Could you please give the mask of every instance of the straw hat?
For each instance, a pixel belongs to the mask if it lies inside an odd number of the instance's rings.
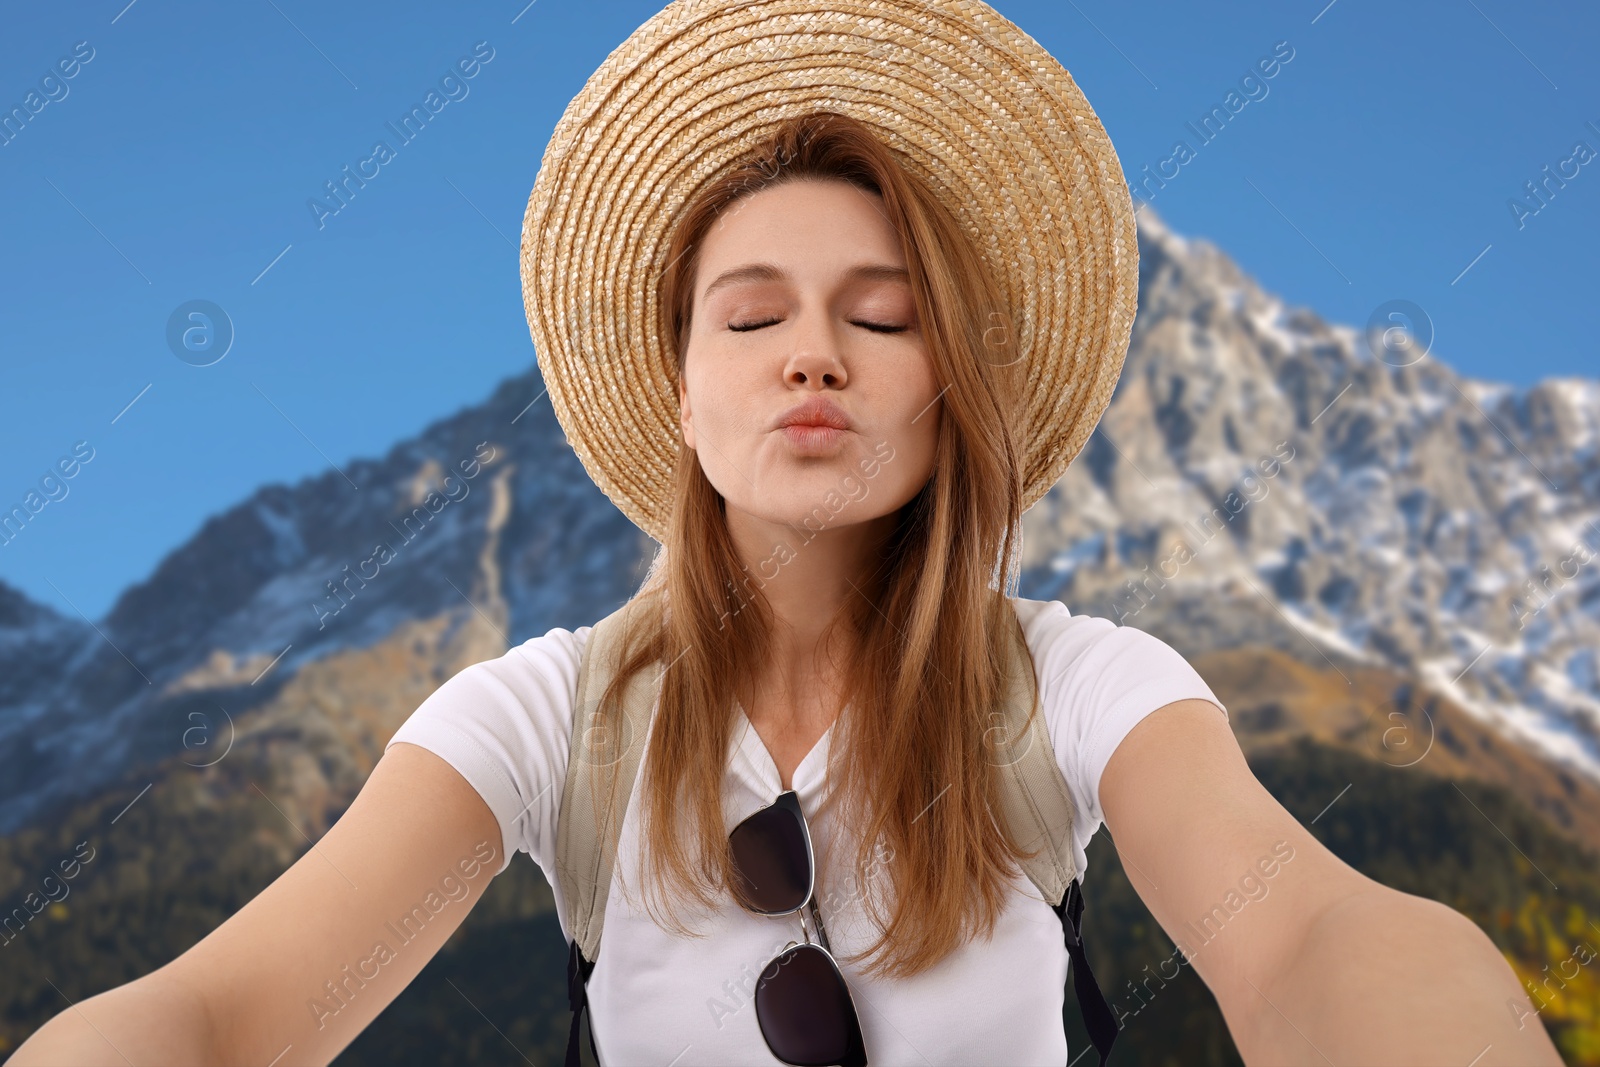
[[[984,2],[965,0],[675,0],[617,46],[567,107],[544,153],[524,220],[520,267],[526,311],[540,369],[561,427],[592,480],[644,531],[663,542],[670,522],[671,474],[680,440],[677,376],[668,341],[659,335],[659,282],[673,225],[685,204],[788,117],[821,108],[866,122],[908,168],[930,186],[972,236],[1008,298],[1027,375],[1023,508],[1042,498],[1081,449],[1108,403],[1125,356],[1137,301],[1138,253],[1130,192],[1105,130],[1065,68],[1030,37]]]

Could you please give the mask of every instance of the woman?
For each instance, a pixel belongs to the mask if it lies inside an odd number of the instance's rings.
[[[828,938],[869,1063],[1067,1063],[1060,1018],[1067,959],[1058,922],[1016,869],[1019,845],[993,821],[998,787],[984,756],[986,718],[1004,683],[998,638],[1014,614],[1022,625],[1055,760],[1071,793],[1073,861],[1103,820],[1140,895],[1215,995],[1248,1063],[1559,1063],[1508,966],[1482,932],[1454,910],[1374,883],[1328,853],[1251,775],[1215,695],[1176,653],[1152,636],[1012,596],[1020,514],[1052,485],[1092,429],[1120,367],[1137,281],[1128,193],[1093,114],[1049,55],[980,3],[876,5],[888,25],[841,5],[769,3],[761,10],[695,1],[670,5],[613,53],[558,125],[531,201],[522,262],[531,324],[554,407],[587,469],[626,513],[665,545],[637,598],[644,605],[620,677],[664,665],[645,761],[622,829],[604,944],[587,986],[604,1063],[782,1063],[758,1001],[787,946]],[[319,843],[241,911],[167,967],[63,1011],[23,1046],[12,1062],[327,1063],[421,970],[517,849],[531,853],[560,892],[555,848],[574,730],[616,727],[615,703],[576,707],[588,628],[552,630],[451,678],[400,729],[350,809]],[[805,819],[815,850],[812,900],[762,910],[738,835],[788,797]],[[1259,872],[1272,886],[1202,946],[1187,929]],[[945,111],[917,86],[933,56],[967,80]],[[959,166],[974,143],[1022,193]],[[857,89],[899,85],[908,122]],[[981,117],[1007,105],[1033,110],[1035,127]],[[695,122],[709,113],[728,120],[722,136]],[[789,1005],[803,1024],[817,1005]]]

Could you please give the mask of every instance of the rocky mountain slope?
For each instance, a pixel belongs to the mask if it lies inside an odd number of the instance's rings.
[[[367,722],[350,706],[327,708],[326,731],[357,735],[367,750],[380,746],[408,712],[450,673],[556,625],[576,626],[621,603],[642,578],[650,543],[587,480],[544,399],[536,372],[505,381],[486,402],[441,420],[384,456],[290,486],[272,485],[208,521],[146,580],[128,589],[96,627],[62,617],[0,583],[0,745],[7,772],[0,776],[0,835],[31,824],[56,807],[104,788],[131,768],[176,756],[198,769],[248,733],[285,719],[298,734],[311,729],[323,697],[307,679],[339,677],[347,664],[389,646],[414,653],[401,673],[371,678],[361,688],[413,700],[387,717]],[[398,680],[409,672],[432,678],[426,688],[410,693]],[[325,756],[353,774],[353,753],[334,749]]]
[[[1600,381],[1552,380],[1522,391],[1462,378],[1433,354],[1369,344],[1364,331],[1328,323],[1265,292],[1214,246],[1172,234],[1148,208],[1141,212],[1141,304],[1119,392],[1084,455],[1026,520],[1030,593],[1159,633],[1188,654],[1247,645],[1273,645],[1349,675],[1352,663],[1391,668],[1454,700],[1501,734],[1584,776],[1600,778]]]

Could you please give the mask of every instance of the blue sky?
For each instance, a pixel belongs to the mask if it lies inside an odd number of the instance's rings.
[[[65,60],[73,77],[46,84],[53,99],[0,146],[4,255],[0,257],[0,510],[11,508],[64,456],[94,454],[13,542],[0,547],[0,577],[63,612],[96,618],[214,513],[267,482],[297,480],[381,451],[434,419],[474,403],[534,360],[515,269],[522,216],[548,133],[589,74],[659,3],[554,1],[316,4],[303,0],[239,0],[225,5],[153,0],[90,1],[10,9],[0,36],[0,107],[9,112]],[[999,1],[995,6],[1062,59],[1098,112],[1133,183],[1189,145],[1151,201],[1174,230],[1219,244],[1265,287],[1332,320],[1360,325],[1380,303],[1405,298],[1426,308],[1436,332],[1433,354],[1470,375],[1525,385],[1548,376],[1595,376],[1600,163],[1575,159],[1577,141],[1600,152],[1600,17],[1594,4],[1459,0],[1127,4],[1101,0]],[[317,222],[306,202],[381,139],[399,142],[386,128],[483,41],[474,77],[340,212]],[[222,307],[235,332],[225,357],[177,359],[167,342],[169,319],[192,300]],[[1208,144],[1190,127],[1234,90],[1248,100]],[[1523,189],[1548,167],[1572,176],[1540,205]],[[1294,56],[1257,83],[1240,81],[1274,51]]]

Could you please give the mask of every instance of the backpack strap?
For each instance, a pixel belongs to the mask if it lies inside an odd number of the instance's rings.
[[[1039,852],[1021,865],[1031,880],[1051,905],[1061,902],[1076,873],[1072,848],[1075,805],[1054,756],[1042,709],[1038,706],[1033,682],[1034,666],[1025,641],[1022,614],[1031,619],[1039,605],[1012,601],[1018,607],[1009,622],[1011,640],[1007,642],[1007,688],[1002,710],[1003,720],[988,730],[989,760],[997,766],[1002,777],[1000,795],[1003,817],[1019,844]]]
[[[1090,969],[1081,938],[1080,922],[1083,905],[1080,881],[1074,880],[1069,884],[1064,900],[1052,907],[1062,922],[1066,944],[1070,959],[1074,990],[1086,1028],[1098,1054],[1100,1067],[1105,1066],[1120,1028]]]
[[[557,826],[556,871],[569,932],[568,995],[572,1017],[566,1060],[567,1067],[580,1067],[578,1035],[587,1004],[586,984],[597,957],[621,828],[640,766],[661,672],[647,667],[633,676],[623,693],[620,728],[611,730],[598,723],[598,709],[606,687],[619,671],[628,622],[639,612],[653,610],[656,598],[635,598],[593,626],[580,663],[569,753]],[[591,1018],[590,1047],[598,1060]]]
[[[619,730],[600,725],[597,710],[606,687],[619,670],[626,624],[639,612],[653,608],[653,601],[634,600],[600,621],[593,628],[580,663],[569,756],[557,826],[556,866],[571,938],[591,961],[597,954],[621,828],[642,758],[660,673],[647,668],[634,675],[624,692]]]
[[[1118,1032],[1115,1017],[1092,974],[1081,938],[1082,891],[1073,852],[1074,803],[1059,765],[1029,675],[1037,676],[1023,629],[1047,603],[1013,598],[1012,640],[1008,644],[1008,692],[1003,706],[1004,722],[986,735],[991,745],[990,759],[999,765],[1002,775],[1001,802],[1007,823],[1020,845],[1040,851],[1020,865],[1061,920],[1076,997],[1087,1031],[1104,1067]]]
[[[621,735],[599,728],[596,719],[600,698],[619,665],[624,620],[630,612],[643,609],[636,599],[595,625],[581,660],[572,741],[558,822],[556,866],[571,938],[569,946],[568,990],[572,1019],[565,1067],[579,1067],[578,1025],[587,1006],[585,985],[596,960],[621,826],[640,764],[660,672],[642,671],[632,679],[625,693]],[[1060,769],[1037,700],[1032,700],[1034,667],[1022,627],[1045,604],[1008,597],[1015,610],[1009,621],[1007,693],[998,722],[987,732],[991,760],[1002,770],[1001,812],[1018,843],[1040,851],[1021,866],[1061,920],[1077,999],[1101,1067],[1105,1065],[1118,1030],[1113,1014],[1091,972],[1081,938],[1082,891],[1073,856],[1074,805]],[[596,811],[592,782],[611,803],[608,811]],[[595,1050],[591,1019],[590,1045]]]

